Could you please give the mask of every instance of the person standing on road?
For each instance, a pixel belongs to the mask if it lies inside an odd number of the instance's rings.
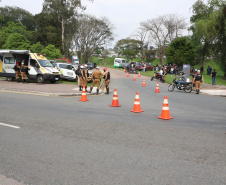
[[[21,67],[20,67],[22,82],[24,82],[22,83],[27,82],[28,77],[27,76],[26,72],[28,68],[29,67],[24,65],[24,60],[21,64]]]
[[[106,87],[106,93],[104,94],[109,94],[109,90],[110,76],[110,72],[106,70],[108,69],[106,68],[104,68],[105,75],[104,73],[104,79]]]
[[[79,91],[81,91],[80,80],[80,65],[78,65],[78,67],[75,73],[76,73],[77,77],[78,87],[79,85]]]
[[[99,70],[99,67],[96,67],[96,70],[93,72],[91,77],[92,77],[93,82],[90,88],[90,93],[91,93],[93,88],[96,83],[97,85],[97,94],[99,94],[100,80],[100,75],[104,76],[103,75]]]
[[[79,74],[80,82],[79,91],[82,91],[82,89],[84,85],[84,66],[80,66],[80,70]]]
[[[200,70],[198,70],[197,73],[193,79],[193,82],[195,82],[196,90],[196,94],[199,94],[200,90],[201,83],[204,83],[203,75],[200,73]]]
[[[212,73],[211,72],[212,80],[212,85],[216,85],[215,79],[217,74],[216,70],[214,69]]]
[[[18,80],[20,72],[20,67],[19,62],[16,62],[16,64],[13,69],[15,70],[16,78],[18,84],[19,82],[19,78]]]
[[[84,87],[85,85],[85,89],[87,93],[87,88],[88,78],[89,74],[88,73],[87,65],[85,65],[85,68],[83,74],[84,72],[83,85]]]

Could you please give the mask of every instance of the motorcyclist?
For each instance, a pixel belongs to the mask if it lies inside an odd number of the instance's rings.
[[[184,73],[186,72],[182,72],[181,75],[183,75],[175,78],[179,78],[178,85],[180,89],[181,87],[181,85],[186,83],[188,78],[186,74]]]

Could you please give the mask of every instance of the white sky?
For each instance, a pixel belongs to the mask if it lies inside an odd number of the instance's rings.
[[[149,19],[155,18],[156,16],[170,14],[176,14],[182,17],[187,18],[187,22],[189,25],[189,20],[192,13],[190,8],[198,0],[96,0],[92,3],[87,0],[82,0],[83,5],[86,5],[87,7],[86,11],[84,12],[98,17],[104,16],[108,18],[115,27],[114,34],[116,35],[115,40],[113,44],[115,44],[118,40],[123,39],[131,35],[139,26],[141,21],[145,21]],[[45,0],[0,0],[0,7],[9,6],[17,6],[26,10],[33,14],[37,14],[41,12],[42,8],[42,4]],[[187,31],[183,34],[187,35]]]

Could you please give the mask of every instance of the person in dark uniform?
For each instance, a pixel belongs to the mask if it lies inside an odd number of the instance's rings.
[[[22,62],[21,65],[20,69],[21,73],[22,82],[24,83],[25,81],[26,83],[28,78],[26,73],[27,72],[28,66],[26,66],[25,67],[24,62]]]
[[[202,75],[204,70],[203,66],[202,64],[200,67],[200,71]]]
[[[13,69],[15,70],[16,78],[18,84],[19,82],[20,67],[19,62],[16,62],[16,64]]]
[[[89,94],[90,93],[91,93],[93,88],[96,83],[97,85],[97,95],[99,93],[100,81],[100,75],[104,76],[103,75],[99,70],[99,67],[96,67],[96,70],[93,72],[91,77],[92,77],[93,82],[90,88]]]
[[[87,67],[89,66],[85,65],[84,68],[85,66],[84,71],[84,77],[83,84],[85,87],[86,93],[87,91],[88,77],[89,76]]]
[[[108,69],[106,68],[103,69],[105,73],[104,75],[104,79],[106,87],[106,93],[104,94],[109,94],[109,90],[110,76],[110,72],[106,70]]]
[[[200,73],[200,70],[198,70],[197,73],[193,79],[193,82],[195,82],[196,90],[196,94],[199,94],[200,90],[201,83],[204,83],[203,75]]]
[[[79,73],[80,75],[80,64],[75,72],[77,76],[77,80],[79,88],[79,91],[81,91],[80,84],[80,80],[79,75],[80,77]]]

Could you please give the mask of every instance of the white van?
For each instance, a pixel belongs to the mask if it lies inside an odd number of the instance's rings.
[[[72,64],[79,64],[79,60],[77,56],[72,56]]]
[[[124,63],[126,63],[126,60],[123,58],[115,58],[114,61],[114,67],[122,68]]]
[[[20,65],[22,61],[23,61],[25,65],[30,67],[27,69],[28,79],[34,79],[38,81],[39,83],[43,83],[45,81],[49,81],[52,83],[56,82],[60,77],[59,71],[53,67],[49,60],[48,61],[44,54],[32,53],[31,54],[29,50],[0,50],[0,77],[5,77],[9,80],[14,80],[15,78],[15,70],[13,69],[16,64],[18,61]]]

